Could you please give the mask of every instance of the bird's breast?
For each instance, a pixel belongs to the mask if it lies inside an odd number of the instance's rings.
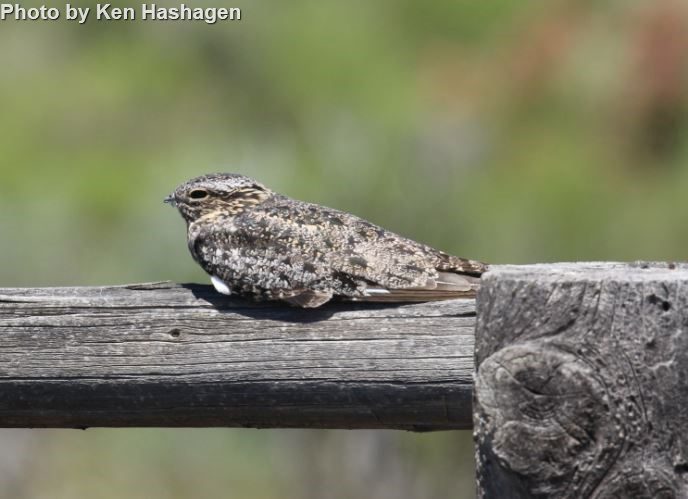
[[[187,233],[187,240],[189,249],[194,259],[202,265],[216,259],[212,258],[218,249],[226,249],[234,247],[237,243],[233,239],[233,235],[237,232],[238,228],[232,217],[221,216],[211,213],[189,223]],[[207,253],[212,250],[213,255]]]

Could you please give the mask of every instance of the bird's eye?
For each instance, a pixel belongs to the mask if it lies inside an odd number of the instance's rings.
[[[192,190],[189,194],[189,197],[192,199],[199,200],[208,197],[208,191],[201,189],[194,189],[196,190]]]

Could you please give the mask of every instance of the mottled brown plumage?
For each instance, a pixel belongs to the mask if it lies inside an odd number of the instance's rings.
[[[195,178],[179,186],[165,201],[176,206],[187,223],[188,246],[193,257],[211,277],[217,291],[258,299],[280,299],[301,307],[317,307],[337,296],[352,300],[379,301],[423,301],[474,296],[479,283],[479,276],[487,268],[483,263],[453,256],[396,234],[348,213],[325,207],[292,199],[274,192],[250,178],[235,174],[212,174]]]

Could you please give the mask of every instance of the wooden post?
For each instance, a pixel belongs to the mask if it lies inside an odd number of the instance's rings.
[[[378,428],[416,430],[444,430],[470,427],[475,313],[474,299],[398,306],[394,305],[341,303],[307,310],[276,304],[255,304],[222,296],[208,286],[162,284],[88,288],[0,289],[0,427],[177,426],[219,426],[288,428]]]
[[[688,498],[688,266],[671,264],[555,264],[497,268],[485,276],[478,298],[478,321],[476,333],[476,380],[474,410],[479,498]]]

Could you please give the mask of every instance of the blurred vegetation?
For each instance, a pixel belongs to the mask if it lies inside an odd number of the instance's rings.
[[[472,2],[463,0],[350,2],[295,0],[286,4],[237,0],[230,4],[200,1],[195,4],[242,8],[243,21],[225,24],[132,22],[74,24],[63,22],[5,22],[0,25],[0,93],[3,97],[0,118],[0,286],[84,285],[158,280],[207,281],[186,252],[182,219],[160,201],[180,182],[211,170],[245,173],[288,195],[348,210],[401,233],[457,254],[494,262],[526,263],[563,260],[685,260],[688,232],[688,4],[679,0],[582,2],[577,0]],[[473,497],[470,434],[410,435],[385,432],[299,432],[216,430],[90,430],[84,433],[68,431],[2,432],[0,497],[53,498],[89,497],[394,498]]]

